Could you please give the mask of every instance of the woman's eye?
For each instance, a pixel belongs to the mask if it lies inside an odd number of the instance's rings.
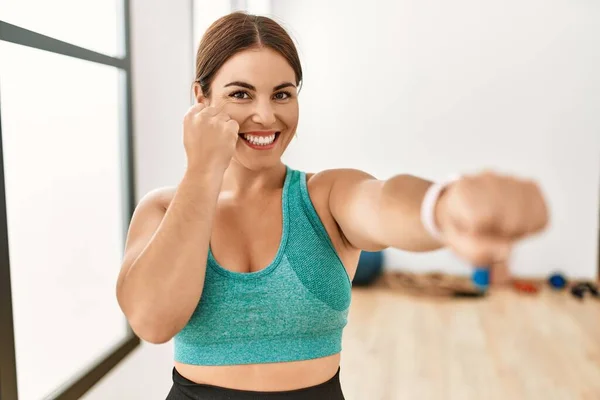
[[[276,93],[274,96],[276,100],[283,100],[287,99],[291,97],[291,94],[288,92],[278,92],[280,93]]]
[[[238,99],[247,99],[250,97],[248,93],[244,91],[236,91],[238,92],[231,93],[230,96],[231,97]]]

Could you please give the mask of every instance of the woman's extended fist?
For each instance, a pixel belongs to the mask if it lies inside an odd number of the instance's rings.
[[[460,256],[475,265],[488,265],[506,260],[510,253],[512,246],[516,241],[541,231],[547,227],[549,219],[547,204],[538,185],[534,182],[488,172],[476,175],[466,176],[448,186],[439,198],[435,211],[436,222],[446,245]]]

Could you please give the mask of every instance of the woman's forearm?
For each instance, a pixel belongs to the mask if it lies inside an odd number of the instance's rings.
[[[442,243],[428,233],[423,224],[421,217],[421,209],[425,194],[432,184],[430,181],[410,175],[395,175],[382,184],[378,216],[380,240],[388,247],[392,247],[410,251],[429,251],[438,249],[442,247]]]

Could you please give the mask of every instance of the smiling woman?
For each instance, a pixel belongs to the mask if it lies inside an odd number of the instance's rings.
[[[547,218],[543,199],[534,184],[488,173],[439,184],[409,175],[397,175],[383,182],[359,170],[329,170],[314,174],[296,170],[282,163],[282,156],[296,132],[299,116],[298,94],[303,75],[295,45],[284,29],[272,19],[237,12],[221,17],[210,26],[198,47],[194,93],[196,102],[183,118],[183,139],[187,157],[187,169],[178,187],[154,190],[139,203],[131,222],[117,293],[120,305],[137,334],[146,341],[163,343],[174,338],[175,352],[172,387],[168,399],[330,399],[344,399],[340,384],[340,352],[351,300],[351,286],[361,251],[392,247],[412,251],[426,251],[448,246],[473,263],[482,264],[506,258],[511,242],[543,228]]]
[[[293,137],[298,123],[298,92],[302,79],[302,69],[293,41],[277,23],[266,17],[251,17],[242,13],[234,13],[215,22],[206,33],[198,50],[197,56],[194,92],[197,101],[202,104],[219,107],[240,124],[239,134],[244,140],[239,142],[236,152],[236,160],[251,170],[271,165],[279,159]],[[252,150],[265,150],[258,159]]]
[[[239,135],[243,140],[238,143],[235,154],[235,160],[251,170],[272,166],[278,161],[293,137],[298,123],[298,91],[296,86],[300,79],[290,66],[287,60],[277,51],[269,47],[267,43],[262,43],[263,48],[255,49],[238,48],[219,68],[218,73],[214,74],[209,82],[201,76],[194,88],[195,97],[200,104],[218,107],[240,124]],[[256,156],[255,150],[262,150],[260,157]],[[209,58],[210,54],[199,54]]]

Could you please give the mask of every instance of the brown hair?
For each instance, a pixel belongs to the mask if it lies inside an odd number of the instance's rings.
[[[196,67],[195,82],[199,83],[204,96],[210,96],[211,85],[215,75],[222,65],[231,57],[237,53],[246,49],[268,47],[280,53],[288,62],[295,72],[297,87],[302,81],[302,68],[296,48],[292,39],[282,26],[268,17],[253,15],[238,11],[219,18],[207,29],[199,45],[196,57]]]

